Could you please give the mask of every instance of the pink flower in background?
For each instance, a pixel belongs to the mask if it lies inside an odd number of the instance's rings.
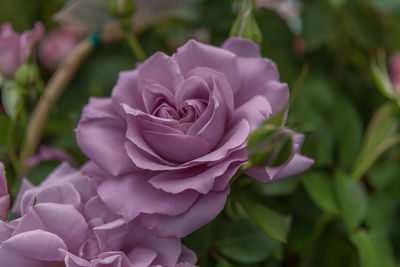
[[[400,53],[397,53],[392,56],[391,57],[389,63],[389,73],[391,81],[395,90],[396,91],[400,91]]]
[[[49,147],[43,145],[43,146],[40,147],[39,153],[36,154],[30,158],[28,162],[28,167],[33,168],[39,164],[44,161],[55,160],[61,161],[61,162],[65,161],[72,165],[75,165],[76,163],[75,159],[69,154],[65,151],[57,148]]]
[[[148,230],[135,221],[127,222],[106,207],[96,193],[96,186],[92,180],[71,168],[67,164],[63,164],[54,171],[39,187],[35,187],[24,179],[20,192],[14,205],[13,211],[23,216],[9,223],[0,222],[0,258],[2,267],[32,266],[49,267],[57,266],[78,267],[92,267],[109,266],[113,267],[180,266],[193,266],[196,261],[196,257],[193,252],[184,247],[178,238],[158,238],[155,232]]]
[[[40,44],[39,49],[39,56],[40,60],[44,66],[50,70],[54,70],[73,49],[77,45],[80,40],[82,36],[82,31],[77,28],[73,26],[67,26],[65,25],[47,34]]]
[[[110,98],[92,98],[83,111],[81,120],[76,131],[78,144],[91,161],[82,170],[97,181],[99,195],[109,208],[129,221],[138,218],[145,227],[157,230],[161,236],[185,236],[209,222],[223,209],[229,190],[229,182],[238,169],[248,161],[247,142],[250,133],[270,117],[283,109],[288,102],[289,92],[287,85],[280,82],[278,70],[272,61],[261,56],[259,46],[251,41],[239,38],[231,38],[225,42],[221,48],[190,41],[170,57],[162,53],[157,53],[131,71],[122,72]],[[248,173],[262,182],[272,182],[301,172],[309,168],[313,161],[299,154],[304,137],[295,133],[292,154],[286,164],[273,168],[253,168]]]
[[[10,205],[10,197],[8,193],[7,182],[6,178],[5,173],[4,165],[0,162],[0,221],[2,220],[6,220],[7,218]]]
[[[12,27],[10,23],[5,23],[0,26],[0,73],[9,78],[13,78],[14,74],[20,65],[25,61],[26,61],[31,52],[32,47],[36,44],[43,34],[45,29],[41,23],[37,22],[32,30],[19,34],[13,31]]]

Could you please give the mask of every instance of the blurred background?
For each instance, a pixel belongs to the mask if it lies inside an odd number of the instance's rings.
[[[360,177],[348,183],[341,178],[352,174],[364,157],[376,152],[363,150],[369,133],[385,128],[380,123],[388,118],[376,115],[383,105],[394,105],[390,118],[390,131],[382,130],[381,137],[382,143],[398,132],[398,106],[379,92],[370,66],[384,53],[393,85],[396,91],[396,70],[400,77],[400,60],[394,56],[400,48],[400,0],[257,0],[254,14],[262,35],[262,55],[276,61],[283,82],[288,83],[292,95],[287,127],[306,134],[303,154],[315,159],[315,165],[305,174],[272,184],[249,183],[245,181],[232,189],[232,195],[246,193],[276,211],[286,240],[282,240],[266,235],[256,220],[247,216],[239,204],[228,201],[225,211],[218,218],[183,241],[199,255],[199,266],[287,266],[314,267],[361,266],[400,266],[400,152],[398,145],[390,146],[362,171]],[[59,149],[71,156],[79,167],[86,159],[76,144],[74,132],[83,107],[91,96],[109,96],[120,71],[130,69],[136,65],[127,42],[121,41],[99,47],[84,63],[65,91],[46,124],[42,143],[47,147]],[[141,19],[150,21],[138,32],[137,36],[148,56],[159,50],[171,55],[190,38],[218,46],[227,38],[239,9],[239,2],[230,0],[203,0],[172,10],[160,20],[152,21],[158,14],[150,12]],[[52,18],[67,2],[63,0],[12,0],[0,0],[0,23],[10,21],[17,32],[31,29],[35,21],[43,21],[47,34],[61,25]],[[6,164],[10,185],[15,196],[20,185],[13,183],[13,172],[8,160],[6,130],[11,119],[2,110],[0,116],[0,160]],[[35,164],[26,176],[37,185],[60,162],[51,159]],[[52,63],[40,58],[40,44],[35,54],[44,83],[50,78],[54,70]],[[375,117],[375,129],[369,122]]]

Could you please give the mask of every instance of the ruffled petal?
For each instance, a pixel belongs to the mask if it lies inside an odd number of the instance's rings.
[[[183,76],[181,73],[177,63],[172,58],[161,52],[157,52],[138,67],[139,75],[140,79],[150,80],[159,84],[171,90],[171,92],[174,92],[176,88],[183,80]]]
[[[251,40],[239,37],[231,37],[225,41],[222,45],[221,47],[224,49],[229,51],[235,54],[240,57],[244,57],[259,58],[261,57],[261,50],[259,45]]]
[[[136,173],[113,179],[107,179],[99,186],[98,191],[99,195],[109,208],[129,221],[137,217],[140,213],[155,214],[165,214],[170,216],[174,216],[184,212],[198,199],[198,193],[189,190],[178,194],[170,194],[155,188],[148,183],[149,176],[153,174],[144,174]],[[119,192],[117,197],[114,192]]]
[[[113,109],[111,99],[100,99],[92,98],[88,105],[84,108],[81,120],[80,121],[76,130],[77,141],[80,147],[85,154],[109,173],[116,176],[122,174],[137,170],[127,155],[124,146],[126,139],[125,135],[126,131],[126,123],[117,116]]]
[[[209,45],[203,44],[193,40],[190,40],[183,46],[178,49],[177,53],[173,55],[173,58],[178,64],[182,74],[187,77],[189,72],[195,68],[200,67],[206,67],[217,71],[223,73],[235,93],[240,87],[240,78],[236,59],[238,59],[236,55],[224,49]]]
[[[37,267],[52,267],[51,262],[63,261],[63,257],[59,251],[59,249],[67,250],[67,247],[61,238],[54,234],[41,230],[34,230],[15,235],[1,244],[0,249],[0,257],[2,260],[2,267],[30,266]]]
[[[174,237],[180,238],[184,237],[193,232],[202,226],[203,226],[212,220],[222,211],[226,201],[226,198],[229,193],[229,187],[220,192],[210,192],[206,195],[201,195],[194,205],[186,212],[177,216],[155,215],[142,214],[139,218],[143,225],[150,229],[153,229],[157,231],[161,237],[176,236]]]
[[[235,105],[236,109],[258,95],[264,96],[268,101],[272,109],[273,115],[283,109],[288,102],[289,96],[289,90],[287,84],[279,82],[279,73],[274,62],[265,58],[239,58],[238,63],[240,71],[240,76],[242,80],[241,89],[235,94]]]
[[[55,234],[63,240],[67,246],[69,251],[76,253],[85,239],[88,226],[84,218],[73,206],[51,203],[47,203],[43,204],[38,204],[32,208],[25,216],[24,215],[12,235],[16,235],[35,230],[41,230]]]

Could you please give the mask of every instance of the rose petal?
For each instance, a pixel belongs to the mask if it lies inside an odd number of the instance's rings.
[[[225,41],[221,46],[222,48],[231,52],[235,54],[240,57],[244,57],[259,58],[261,57],[261,50],[259,45],[251,40],[239,37],[231,37]]]
[[[182,83],[177,89],[176,93],[175,94],[175,102],[178,107],[186,100],[191,99],[200,99],[204,100],[208,102],[208,100],[210,93],[210,89],[206,81],[202,78],[198,76],[191,76],[182,82]]]
[[[152,174],[137,174],[133,173],[122,177],[118,177],[118,179],[109,179],[105,181],[99,186],[98,191],[99,195],[109,208],[129,221],[135,218],[141,213],[155,214],[154,213],[172,215],[173,216],[183,213],[195,202],[198,197],[198,193],[189,190],[179,194],[169,194],[161,190],[156,189],[147,182],[149,178]],[[115,197],[115,192],[118,192],[118,198]]]
[[[181,238],[186,236],[212,220],[221,212],[225,204],[227,195],[229,194],[229,187],[220,192],[210,192],[206,195],[201,195],[199,199],[196,202],[187,212],[177,216],[156,215],[142,214],[139,218],[143,225],[150,229],[153,229],[157,231],[161,237],[174,236],[178,238]]]
[[[240,72],[240,76],[242,80],[242,86],[235,96],[235,105],[236,109],[250,100],[257,95],[263,96],[267,99],[271,106],[273,114],[279,112],[287,104],[289,97],[289,91],[287,85],[279,81],[279,73],[275,63],[268,59],[264,58],[239,58],[238,63]]]
[[[247,159],[247,155],[245,151],[240,154],[230,155],[228,159],[213,166],[202,165],[182,170],[163,172],[153,177],[148,181],[156,188],[161,189],[167,192],[175,194],[180,193],[186,190],[191,189],[195,190],[200,193],[206,194],[214,188],[214,183],[216,179],[230,179],[241,164]],[[221,191],[225,189],[225,185],[221,190]],[[234,165],[238,161],[240,162]]]
[[[55,234],[62,239],[68,247],[68,251],[77,252],[86,237],[86,233],[88,229],[88,225],[83,217],[73,206],[53,203],[45,203],[43,204],[38,204],[31,209],[25,216],[23,216],[20,222],[12,234],[15,235],[22,234],[29,231],[40,230]]]
[[[233,122],[233,125],[243,119],[249,122],[252,131],[261,126],[264,121],[271,117],[272,113],[272,109],[270,104],[266,98],[260,95],[256,95],[251,99],[247,102],[239,107],[239,108],[235,110]]]
[[[177,53],[173,55],[173,58],[178,64],[182,74],[186,77],[190,71],[197,67],[206,67],[217,71],[223,73],[231,86],[235,93],[240,87],[240,78],[236,60],[238,58],[234,54],[224,49],[209,45],[203,44],[193,40],[190,40],[183,46],[178,49]]]
[[[124,112],[121,105],[126,104],[132,108],[144,111],[146,110],[141,93],[138,88],[138,69],[128,71],[123,71],[119,73],[118,80],[112,91],[112,98],[114,110],[119,114],[123,116]]]
[[[96,235],[99,246],[102,251],[113,251],[121,249],[123,246],[127,236],[130,230],[128,225],[124,220],[120,218],[108,223],[94,228],[94,232]]]
[[[125,135],[126,129],[125,123],[116,115],[113,109],[111,99],[98,99],[92,98],[88,105],[84,108],[81,120],[80,121],[76,130],[76,135],[78,143],[83,152],[91,159],[112,175],[118,175],[130,172],[137,170],[129,158],[126,154],[124,146],[126,139]]]
[[[211,148],[209,143],[201,137],[182,134],[171,134],[161,133],[150,131],[142,131],[144,139],[151,148],[160,156],[165,159],[169,161],[176,162],[185,162],[202,156],[209,152]],[[176,149],[181,147],[182,148],[189,148],[187,149]]]
[[[136,248],[130,252],[128,256],[131,262],[132,266],[133,267],[137,267],[150,266],[154,260],[157,256],[156,252],[152,250],[143,248]]]
[[[25,232],[15,235],[1,244],[0,249],[0,257],[2,260],[2,267],[30,266],[47,267],[44,262],[57,261],[63,261],[62,257],[59,252],[59,249],[67,250],[67,247],[63,241],[57,235],[41,230],[32,230],[34,231]],[[49,267],[52,266],[49,262]]]
[[[138,67],[139,75],[140,79],[145,79],[153,81],[171,90],[171,92],[175,92],[175,88],[183,81],[183,77],[177,64],[172,58],[161,52],[158,52],[149,58]]]

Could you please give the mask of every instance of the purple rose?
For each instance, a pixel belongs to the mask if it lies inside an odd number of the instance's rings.
[[[26,61],[31,52],[31,48],[35,45],[44,33],[44,29],[42,24],[38,22],[31,31],[26,31],[21,34],[14,32],[10,23],[5,23],[0,26],[0,73],[9,78],[13,78],[14,74],[20,65],[25,61]]]
[[[163,236],[185,236],[212,220],[223,209],[229,190],[229,182],[238,169],[248,161],[247,140],[251,132],[267,119],[283,109],[288,101],[289,93],[287,85],[280,82],[277,67],[271,60],[261,57],[259,46],[251,41],[239,38],[230,38],[221,48],[190,41],[171,57],[158,52],[132,71],[121,72],[111,98],[92,98],[83,111],[81,120],[76,131],[78,144],[91,161],[84,169],[87,174],[96,179],[99,185],[98,193],[107,206],[127,220],[139,218],[143,225],[156,230]],[[299,154],[304,135],[295,134],[293,151],[289,160],[281,166],[273,168],[253,168],[248,173],[262,182],[270,182],[299,173],[307,169],[313,161]]]
[[[389,68],[389,72],[391,81],[393,85],[395,92],[399,92],[400,90],[400,53],[396,53],[390,57]]]
[[[96,194],[96,187],[93,180],[70,168],[67,164],[63,164],[54,171],[39,187],[34,187],[25,179],[14,206],[14,212],[20,213],[22,217],[9,223],[0,222],[0,251],[1,267],[27,266],[32,267],[53,267],[57,266],[78,267],[92,267],[109,266],[113,267],[156,266],[181,266],[176,263],[181,263],[185,266],[194,266],[186,262],[195,263],[196,257],[193,252],[182,246],[180,240],[176,238],[158,238],[155,232],[145,228],[136,221],[127,222],[109,209],[105,205]]]
[[[58,66],[64,59],[73,49],[77,45],[80,40],[82,36],[82,31],[76,27],[70,26],[63,26],[49,33],[43,40],[40,44],[39,49],[39,57],[41,61],[46,68],[50,70],[55,70]]]
[[[8,193],[7,182],[6,178],[5,173],[4,165],[0,162],[0,222],[1,220],[5,220],[7,219],[10,203],[10,197]]]

